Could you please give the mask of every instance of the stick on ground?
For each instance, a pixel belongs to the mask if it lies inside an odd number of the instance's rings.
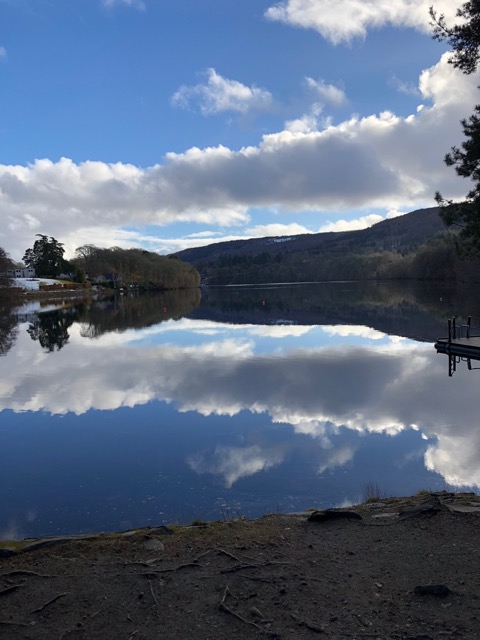
[[[59,599],[69,594],[67,592],[56,595],[48,601],[36,609],[30,612],[31,614],[40,612],[45,609],[45,608]]]

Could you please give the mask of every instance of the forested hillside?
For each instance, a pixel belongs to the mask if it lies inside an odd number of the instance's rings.
[[[93,245],[85,245],[77,249],[74,263],[78,269],[83,269],[90,279],[102,278],[123,284],[136,285],[145,289],[180,289],[196,287],[201,283],[199,274],[193,265],[182,261],[175,256],[166,257],[141,249],[123,249],[116,247],[106,249],[97,247]]]
[[[176,255],[195,265],[206,282],[212,284],[235,284],[269,282],[329,281],[334,280],[403,279],[407,278],[424,279],[455,280],[480,278],[479,259],[471,258],[467,261],[460,259],[456,252],[455,233],[447,232],[440,217],[438,207],[415,211],[399,217],[383,221],[367,229],[348,232],[312,234],[289,237],[265,238],[221,243],[184,251]]]

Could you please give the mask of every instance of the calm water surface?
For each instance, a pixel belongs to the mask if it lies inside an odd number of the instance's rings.
[[[350,504],[363,500],[366,484],[374,481],[386,495],[410,494],[422,489],[463,488],[476,491],[480,484],[480,452],[479,405],[480,373],[460,363],[454,376],[448,378],[448,358],[435,352],[432,341],[446,333],[446,319],[453,314],[479,314],[478,303],[446,290],[351,283],[314,285],[218,288],[164,295],[128,297],[71,306],[30,304],[13,310],[3,305],[0,320],[0,529],[0,537],[20,537],[114,530],[199,519],[229,518],[239,514],[252,518],[274,511],[293,511]]]

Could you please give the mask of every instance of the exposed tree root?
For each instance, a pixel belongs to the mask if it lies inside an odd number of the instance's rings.
[[[263,634],[265,634],[273,638],[279,638],[278,633],[269,630],[262,627],[258,624],[252,621],[248,620],[233,610],[226,604],[226,600],[228,596],[235,598],[227,585],[225,588],[222,598],[219,604],[219,609],[224,612],[236,618],[246,625],[252,626],[258,630]],[[269,620],[264,620],[264,622],[272,622]]]
[[[258,564],[250,563],[252,564],[244,563],[228,568],[222,570],[221,573],[225,574],[226,573],[231,573],[250,568],[262,568],[272,566],[278,566],[289,565],[293,563],[287,562],[266,561],[266,562]]]
[[[353,615],[361,624],[363,626],[368,628],[369,626],[358,614],[354,613]]]
[[[231,615],[239,620],[245,624],[252,626],[263,632],[264,632],[264,629],[254,622],[247,620],[240,615],[231,609],[226,605],[226,600],[228,596],[234,597],[230,591],[228,585],[225,588],[221,601],[219,605],[220,610]]]
[[[0,591],[0,596],[6,595],[15,591],[23,585],[19,584],[17,585],[13,585]]]
[[[158,607],[159,605],[158,601],[153,589],[152,581],[150,579],[149,581],[149,585],[152,597],[156,606]]]
[[[64,593],[58,594],[42,605],[36,609],[35,609],[30,612],[31,614],[40,612],[45,609],[45,608],[59,599],[69,594],[66,592]]]
[[[157,574],[174,572],[179,571],[186,568],[204,568],[199,563],[195,562],[190,562],[188,563],[184,563],[175,567],[171,568],[159,569],[152,569],[152,571],[144,572],[137,574],[146,577],[153,577]]]

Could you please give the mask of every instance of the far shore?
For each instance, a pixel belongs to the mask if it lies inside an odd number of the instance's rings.
[[[111,289],[103,288],[99,289],[85,288],[72,289],[67,287],[60,289],[51,289],[47,288],[31,289],[27,290],[13,287],[6,291],[8,298],[12,303],[21,305],[23,300],[29,300],[56,301],[66,299],[77,300],[89,299],[95,297],[108,297],[114,295],[115,291]]]

